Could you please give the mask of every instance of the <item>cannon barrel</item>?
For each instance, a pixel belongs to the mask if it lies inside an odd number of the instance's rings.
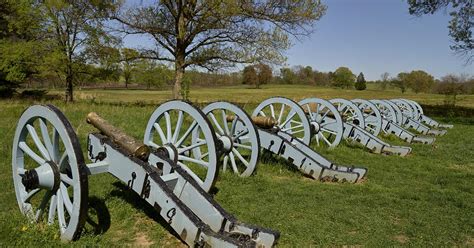
[[[257,116],[252,116],[251,119],[254,124],[258,127],[265,129],[269,129],[272,128],[278,124],[277,120],[271,117]],[[233,121],[236,117],[233,115],[227,115],[226,117],[227,121]]]
[[[150,153],[150,148],[134,138],[128,135],[120,129],[115,127],[102,118],[95,112],[92,112],[87,115],[86,120],[87,122],[96,128],[102,133],[111,139],[115,143],[121,147],[130,155],[145,161],[147,160]]]

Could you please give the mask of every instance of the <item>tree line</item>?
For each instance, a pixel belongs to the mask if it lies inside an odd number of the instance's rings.
[[[270,67],[284,64],[285,58],[284,53],[291,45],[291,39],[305,37],[313,32],[315,24],[325,15],[328,7],[319,0],[297,1],[265,0],[261,1],[236,1],[206,0],[194,1],[180,0],[144,1],[138,2],[107,0],[96,1],[84,0],[0,0],[0,96],[11,96],[20,85],[55,87],[65,88],[65,101],[73,101],[74,86],[86,86],[121,82],[126,87],[132,84],[148,88],[172,87],[173,98],[183,98],[189,93],[189,84],[231,84],[237,82],[253,85],[257,88],[266,83],[302,83],[365,90],[366,84],[363,72],[356,76],[346,67],[339,68],[333,72],[318,72],[309,67],[285,68],[273,73]],[[472,57],[473,42],[472,37],[472,0],[432,0],[408,1],[409,12],[416,16],[435,13],[441,9],[449,9],[452,19],[449,24],[450,35],[453,39],[453,50],[464,55],[469,62]],[[403,91],[410,89],[416,92],[424,92],[432,87],[434,79],[420,71],[399,74],[389,80],[389,84]],[[138,36],[142,39],[148,39],[152,43],[133,48],[124,46],[124,37]],[[242,74],[225,72],[241,65],[245,66]]]

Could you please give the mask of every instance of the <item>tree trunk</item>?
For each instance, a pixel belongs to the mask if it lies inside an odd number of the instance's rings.
[[[176,57],[175,68],[175,81],[172,92],[173,94],[173,99],[182,99],[181,90],[183,79],[185,71],[184,64],[185,59],[184,58],[184,51],[182,56],[178,56]]]
[[[72,102],[74,101],[73,96],[73,76],[70,74],[66,76],[66,102]]]

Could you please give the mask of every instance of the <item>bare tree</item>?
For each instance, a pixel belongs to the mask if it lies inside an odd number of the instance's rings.
[[[174,64],[175,72],[175,80],[173,88],[173,98],[180,98],[181,85],[186,67],[200,67],[210,70],[233,66],[238,63],[271,62],[275,63],[284,61],[283,51],[290,47],[289,34],[298,37],[308,35],[312,32],[312,25],[325,14],[326,6],[318,0],[292,1],[270,0],[255,1],[245,0],[232,1],[212,0],[164,0],[129,8],[124,6],[112,17],[120,23],[122,33],[133,35],[137,34],[152,37],[155,44],[155,48],[142,51],[145,57]]]

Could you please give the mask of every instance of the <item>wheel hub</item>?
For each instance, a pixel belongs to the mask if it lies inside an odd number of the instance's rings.
[[[313,126],[314,131],[316,134],[320,132],[320,124],[314,121],[312,123],[311,121],[312,128]]]
[[[57,166],[54,162],[49,161],[35,169],[27,170],[22,177],[21,181],[27,191],[32,190],[37,188],[41,188],[53,191],[55,191],[58,189],[60,180],[60,173]]]
[[[231,137],[224,135],[218,138],[221,140],[223,147],[223,151],[227,154],[231,152],[233,148],[233,139]]]

